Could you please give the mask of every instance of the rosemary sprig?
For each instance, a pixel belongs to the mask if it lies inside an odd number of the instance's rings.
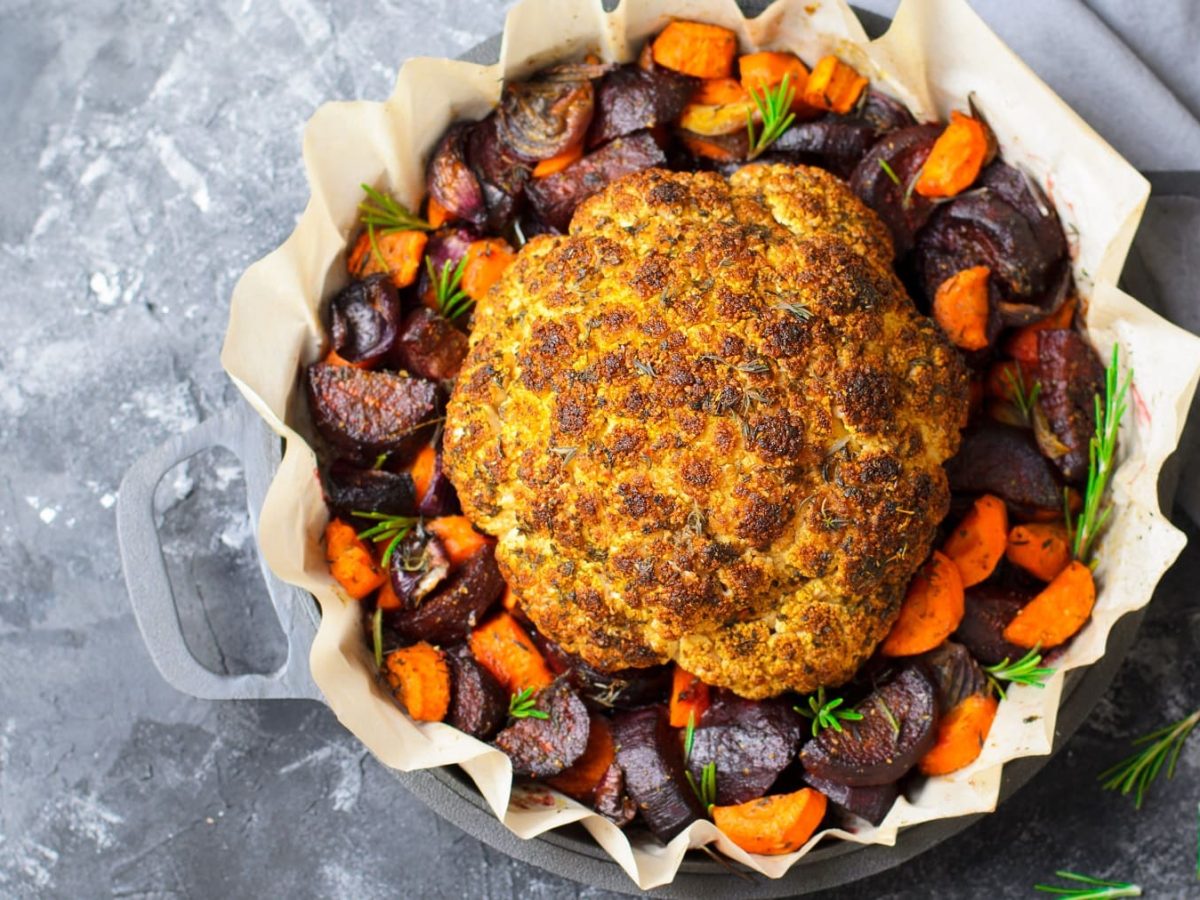
[[[410,532],[417,523],[417,518],[402,516],[395,516],[383,513],[373,512],[352,511],[352,516],[376,522],[376,524],[358,533],[358,537],[363,540],[370,540],[376,543],[388,542],[380,563],[386,570],[396,547]]]
[[[1095,433],[1089,442],[1089,467],[1082,509],[1073,523],[1068,505],[1065,513],[1068,532],[1074,534],[1073,555],[1077,560],[1088,563],[1094,542],[1106,524],[1112,508],[1106,500],[1106,492],[1112,474],[1117,440],[1121,420],[1127,408],[1126,398],[1132,379],[1132,370],[1121,380],[1119,373],[1119,347],[1114,343],[1111,362],[1106,370],[1104,397],[1095,396]]]
[[[683,750],[684,760],[684,765],[686,766],[691,754],[694,743],[695,731],[695,713],[694,709],[689,712],[688,722],[685,731]]]
[[[1014,368],[1005,369],[1005,377],[1009,385],[1011,397],[1018,407],[1027,425],[1032,424],[1035,405],[1040,397],[1042,386],[1039,380],[1035,380],[1027,391],[1024,376],[1019,360]]]
[[[372,616],[372,631],[374,655],[377,668],[382,669],[383,665],[382,634],[382,608],[377,606]]]
[[[474,302],[461,287],[462,280],[466,265],[465,254],[455,266],[452,261],[447,260],[443,265],[440,273],[436,270],[431,260],[427,257],[426,264],[429,276],[435,293],[436,303],[439,311],[445,318],[452,320],[469,310]]]
[[[1035,890],[1042,892],[1083,900],[1103,900],[1107,898],[1140,897],[1142,892],[1140,887],[1131,883],[1102,880],[1064,870],[1059,870],[1054,873],[1060,879],[1086,885],[1086,887],[1075,887],[1059,885],[1035,884]]]
[[[747,126],[749,141],[749,160],[754,160],[764,152],[795,121],[795,114],[790,111],[795,97],[795,90],[789,72],[784,77],[780,84],[772,88],[765,87],[751,91],[751,96],[762,118],[762,131],[756,134],[753,115],[747,111]]]
[[[1044,689],[1044,683],[1057,669],[1049,667],[1040,667],[1042,657],[1038,651],[1040,647],[1036,646],[1014,663],[1007,657],[1000,663],[990,666],[984,666],[983,670],[987,675],[987,679],[1002,700],[1007,698],[1000,681],[1030,685]]]
[[[841,721],[858,721],[863,719],[863,715],[852,709],[839,709],[845,701],[840,697],[826,700],[825,687],[819,687],[817,693],[808,697],[808,709],[798,706],[793,706],[796,712],[812,721],[812,734],[815,738],[823,729],[832,728],[839,733],[843,732]]]
[[[544,720],[549,718],[549,714],[538,708],[533,697],[533,688],[525,688],[510,696],[509,716],[513,718],[534,718]]]
[[[360,185],[367,198],[359,203],[360,219],[366,228],[369,242],[373,256],[384,270],[388,270],[388,264],[377,244],[377,234],[387,234],[401,231],[418,230],[432,230],[432,225],[414,214],[404,205],[390,196],[364,183]]]
[[[894,184],[898,187],[902,186],[901,180],[887,160],[886,160],[881,157],[878,160],[880,166],[885,173]]]
[[[1165,764],[1167,779],[1172,778],[1180,755],[1187,738],[1200,721],[1200,708],[1179,721],[1134,740],[1131,746],[1144,748],[1132,754],[1100,774],[1098,778],[1105,790],[1116,790],[1126,796],[1132,791],[1135,797],[1135,808],[1141,808],[1147,788],[1154,782]]]
[[[698,784],[690,770],[685,770],[685,777],[697,797],[707,812],[715,805],[717,795],[716,782],[716,761],[705,764],[701,771],[701,777]]]

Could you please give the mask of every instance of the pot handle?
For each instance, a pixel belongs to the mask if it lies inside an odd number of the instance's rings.
[[[236,454],[243,467],[253,530],[257,533],[259,507],[281,455],[280,440],[244,402],[240,402],[142,456],[127,473],[120,486],[117,507],[117,526],[123,572],[137,623],[153,661],[163,678],[178,690],[202,699],[322,699],[310,673],[308,656],[318,623],[316,605],[307,593],[278,579],[259,556],[260,569],[287,642],[287,657],[275,672],[231,675],[212,671],[195,658],[185,640],[163,553],[154,508],[155,487],[172,468],[208,448],[221,446]]]

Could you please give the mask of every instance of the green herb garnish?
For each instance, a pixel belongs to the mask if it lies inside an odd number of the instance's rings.
[[[383,663],[382,634],[382,608],[377,606],[372,616],[372,631],[374,655],[377,668],[382,669]]]
[[[1103,900],[1107,898],[1140,897],[1142,892],[1140,887],[1131,883],[1102,880],[1064,870],[1059,870],[1054,873],[1058,878],[1087,886],[1079,887],[1040,884],[1034,885],[1037,891],[1083,900]]]
[[[1024,376],[1019,360],[1015,366],[1015,371],[1012,367],[1005,370],[1005,377],[1009,385],[1011,398],[1018,407],[1026,424],[1032,425],[1035,406],[1040,397],[1042,386],[1039,380],[1035,380],[1030,388],[1026,391]]]
[[[466,265],[466,255],[455,265],[449,260],[444,263],[440,272],[436,271],[431,260],[427,256],[426,265],[435,294],[436,303],[439,311],[445,318],[452,320],[469,310],[475,301],[462,290],[461,284]]]
[[[690,770],[685,770],[685,777],[697,797],[707,812],[715,805],[717,795],[716,782],[716,761],[707,763],[702,769],[698,785]]]
[[[882,157],[878,159],[878,163],[885,173],[894,184],[899,187],[903,185],[899,177],[889,163]]]
[[[526,688],[511,695],[509,709],[509,716],[513,718],[534,718],[544,720],[549,718],[548,713],[537,708],[536,702],[533,698],[533,688]]]
[[[1039,647],[1036,646],[1013,664],[1008,657],[998,664],[983,667],[983,671],[987,673],[988,681],[1002,700],[1007,698],[1000,681],[1030,685],[1044,689],[1044,682],[1056,672],[1056,668],[1040,667],[1042,656],[1038,653]]]
[[[845,701],[840,697],[826,700],[825,687],[819,687],[818,692],[807,697],[808,709],[798,706],[793,707],[796,712],[812,721],[812,734],[815,738],[823,729],[832,728],[839,733],[843,732],[841,721],[861,721],[864,715],[852,709],[839,709]]]
[[[795,90],[791,83],[791,74],[787,73],[778,86],[751,91],[751,96],[762,118],[762,131],[756,134],[753,115],[747,111],[747,126],[749,141],[749,160],[754,160],[759,156],[787,130],[795,119],[795,114],[790,111],[795,97]]]
[[[1172,724],[1134,740],[1131,746],[1144,747],[1097,776],[1106,790],[1118,790],[1123,796],[1133,792],[1135,797],[1135,807],[1140,808],[1143,802],[1146,789],[1152,784],[1166,763],[1166,774],[1168,779],[1173,777],[1178,759],[1187,738],[1200,721],[1200,709]]]
[[[414,214],[405,206],[394,198],[364,183],[360,185],[367,197],[359,205],[360,219],[366,228],[373,255],[384,270],[388,269],[387,263],[378,247],[376,239],[377,234],[387,234],[402,231],[420,230],[425,231],[432,230],[432,225]]]
[[[684,751],[684,761],[685,767],[690,757],[694,743],[695,731],[695,711],[691,710],[689,713],[688,723],[685,731],[683,751]]]
[[[351,516],[374,521],[376,524],[358,533],[358,538],[376,543],[388,542],[380,564],[386,569],[396,547],[411,531],[417,521],[416,517],[396,516],[375,512],[352,511]]]

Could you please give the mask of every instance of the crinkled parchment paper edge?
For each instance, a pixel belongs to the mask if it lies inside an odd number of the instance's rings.
[[[757,18],[746,21],[733,0],[626,0],[610,15],[597,0],[522,0],[509,13],[499,65],[488,67],[432,58],[408,60],[386,102],[329,103],[318,110],[304,130],[304,160],[313,195],[294,232],[280,248],[249,268],[236,287],[222,362],[251,404],[286,442],[286,452],[260,515],[259,547],[275,574],[317,596],[323,616],[310,656],[314,679],[339,719],[387,766],[407,770],[458,763],[469,774],[496,815],[524,839],[578,820],[643,890],[671,881],[688,847],[715,841],[723,853],[770,877],[779,877],[820,839],[820,833],[798,852],[778,857],[750,856],[725,839],[710,822],[697,822],[665,847],[647,838],[630,839],[605,819],[554,792],[514,788],[505,755],[440,723],[414,725],[376,685],[356,603],[343,597],[328,574],[319,542],[326,516],[298,376],[323,350],[320,307],[345,281],[343,252],[355,225],[360,182],[376,184],[415,206],[422,195],[424,163],[433,143],[451,120],[482,117],[497,101],[503,76],[522,77],[545,63],[591,50],[620,61],[673,16],[696,18],[734,28],[745,47],[787,48],[811,62],[832,51],[871,76],[874,84],[904,100],[920,118],[944,117],[973,91],[1010,161],[1025,166],[1050,192],[1071,235],[1075,275],[1086,298],[1089,335],[1105,359],[1117,341],[1124,362],[1136,370],[1134,405],[1123,432],[1112,526],[1100,550],[1100,596],[1091,623],[1055,661],[1059,672],[1044,689],[1013,687],[978,761],[960,772],[929,780],[899,801],[879,828],[827,832],[858,843],[892,844],[906,824],[994,810],[1004,761],[1050,752],[1064,672],[1099,659],[1116,619],[1148,602],[1159,579],[1183,547],[1185,537],[1161,516],[1155,490],[1161,465],[1175,447],[1200,373],[1200,340],[1169,323],[1114,287],[1148,195],[1147,182],[1051,92],[960,0],[904,0],[887,35],[870,43],[845,2],[780,0]]]

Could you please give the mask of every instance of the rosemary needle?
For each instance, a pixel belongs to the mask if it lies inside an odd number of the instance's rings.
[[[1057,669],[1050,667],[1039,667],[1042,660],[1038,647],[1034,647],[1014,664],[1007,656],[1001,663],[983,667],[989,682],[997,692],[1001,699],[1006,699],[1006,695],[1000,681],[1030,685],[1044,689],[1044,683]]]
[[[1134,793],[1135,807],[1140,808],[1143,802],[1146,790],[1156,779],[1165,764],[1167,779],[1172,778],[1183,747],[1188,737],[1200,722],[1200,708],[1191,714],[1176,722],[1141,737],[1132,742],[1134,747],[1144,747],[1103,772],[1098,777],[1106,790],[1117,790],[1123,795]]]
[[[509,716],[513,718],[534,718],[544,720],[549,718],[548,713],[536,707],[536,701],[533,697],[533,688],[526,688],[511,695],[509,709]]]
[[[832,728],[839,733],[843,732],[842,721],[858,721],[863,719],[863,714],[851,709],[839,709],[845,701],[840,697],[826,700],[824,687],[819,687],[818,692],[808,697],[808,709],[798,706],[793,707],[796,712],[812,721],[812,734],[815,738],[823,729]]]
[[[749,160],[754,160],[759,156],[787,130],[795,119],[795,114],[790,111],[795,97],[795,90],[791,82],[791,73],[787,73],[778,86],[751,91],[751,96],[762,118],[762,130],[756,134],[752,113],[747,112],[747,126],[749,141]]]
[[[1076,887],[1057,885],[1036,884],[1034,889],[1040,892],[1075,898],[1075,900],[1106,900],[1110,898],[1139,897],[1143,894],[1140,887],[1131,883],[1114,881],[1106,881],[1064,870],[1059,870],[1054,873],[1060,879],[1084,885],[1084,887]]]

